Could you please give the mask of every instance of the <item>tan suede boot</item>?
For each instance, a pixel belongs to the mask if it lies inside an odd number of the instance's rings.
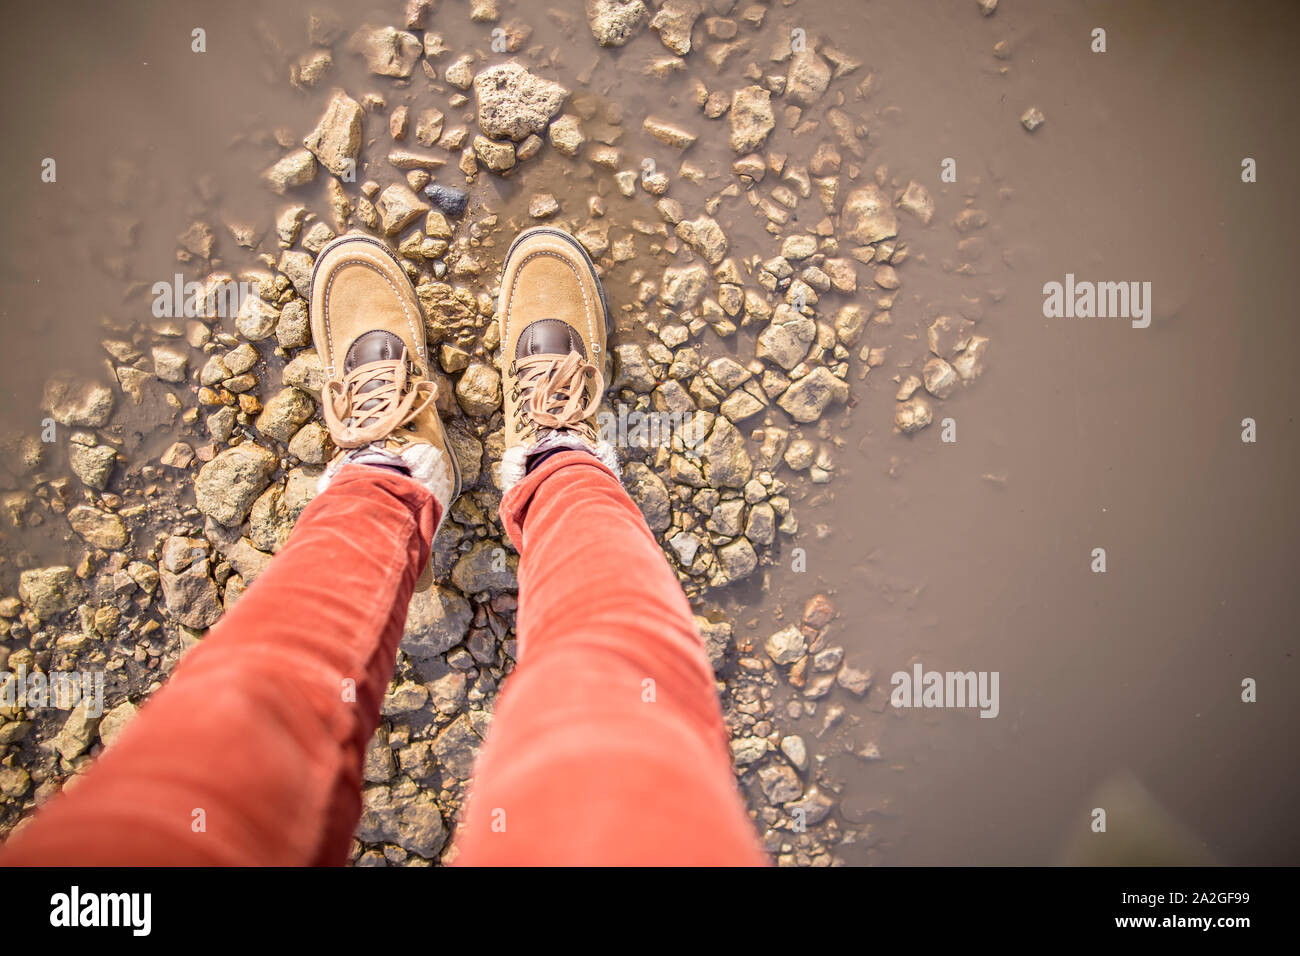
[[[423,319],[414,289],[395,258],[379,240],[354,232],[334,239],[318,254],[313,271],[310,304],[311,332],[327,378],[321,397],[324,421],[339,451],[321,478],[322,490],[343,465],[351,463],[378,465],[402,471],[429,488],[445,513],[460,491],[460,471],[435,406],[436,386],[426,377],[429,360]]]
[[[538,457],[565,448],[588,451],[620,475],[615,447],[600,439],[596,416],[605,391],[606,345],[610,316],[600,282],[590,257],[575,238],[554,226],[528,228],[516,238],[506,256],[497,307],[502,352],[505,419],[505,445],[500,474],[503,491],[520,481]]]

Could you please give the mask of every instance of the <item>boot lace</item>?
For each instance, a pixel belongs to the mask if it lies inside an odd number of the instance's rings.
[[[357,448],[386,438],[421,414],[436,400],[437,391],[435,383],[422,379],[411,383],[407,352],[398,359],[377,361],[358,366],[341,381],[327,381],[322,403],[323,416],[335,445],[341,449]]]
[[[595,431],[587,420],[597,412],[604,392],[604,377],[596,365],[583,359],[576,351],[563,355],[536,355],[517,359],[511,367],[516,379],[512,394],[516,403],[514,413],[516,429],[522,434],[532,436],[540,429],[572,431],[593,444],[597,439]]]

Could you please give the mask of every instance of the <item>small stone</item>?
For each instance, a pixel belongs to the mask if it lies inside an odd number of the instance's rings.
[[[359,29],[350,39],[349,48],[363,56],[371,73],[376,75],[403,78],[409,78],[424,49],[424,44],[415,34],[397,30],[390,26],[376,27],[366,25]]]
[[[747,766],[756,762],[761,759],[768,753],[769,745],[765,738],[752,736],[733,738],[730,742],[730,748],[734,765],[740,767]]]
[[[928,225],[932,220],[935,210],[935,204],[929,192],[923,185],[911,180],[899,200],[897,205],[902,209],[918,218],[922,223]]]
[[[671,524],[671,504],[666,487],[661,479],[642,462],[628,462],[624,470],[624,484],[628,491],[629,495],[641,511],[652,531],[662,534]],[[689,560],[682,563],[689,565]]]
[[[176,384],[185,383],[188,360],[187,355],[179,350],[163,346],[159,346],[152,349],[152,355],[154,363],[154,373],[162,381]]]
[[[799,771],[806,770],[808,765],[808,757],[805,743],[802,737],[797,735],[783,737],[780,743],[780,748],[783,753]]]
[[[93,741],[96,729],[100,722],[100,717],[90,715],[86,701],[82,700],[73,707],[59,732],[52,740],[53,749],[57,751],[64,760],[70,761],[84,753],[90,746]]]
[[[847,198],[841,217],[843,227],[848,236],[860,244],[871,243],[897,235],[897,219],[880,189],[873,183],[853,191]]]
[[[550,143],[557,151],[566,156],[576,156],[585,141],[585,137],[577,117],[569,114],[565,114],[555,119],[549,126],[548,134]]]
[[[680,56],[688,54],[691,50],[691,34],[694,23],[702,12],[701,7],[696,0],[666,0],[649,24],[650,28],[658,33],[661,41],[668,49]]]
[[[683,567],[690,567],[694,561],[701,544],[700,539],[696,535],[683,531],[672,536],[668,541],[669,545],[677,555],[679,561]]]
[[[787,76],[785,96],[799,105],[809,106],[816,102],[825,92],[831,78],[831,69],[821,57],[811,48],[805,45],[801,50],[793,55]]]
[[[304,299],[294,299],[283,307],[275,327],[275,334],[278,344],[285,348],[302,348],[311,345],[311,339],[308,313]]]
[[[280,317],[279,311],[272,305],[256,295],[249,295],[244,298],[235,320],[236,329],[242,336],[250,341],[259,341],[268,337],[275,330]]]
[[[121,518],[117,515],[110,512],[101,511],[88,505],[79,505],[68,512],[67,518],[74,531],[93,547],[109,550],[115,550],[126,546],[128,539],[128,532]]]
[[[459,218],[465,214],[468,203],[468,193],[461,190],[435,184],[430,184],[424,188],[424,194],[430,201],[436,209],[454,218]]]
[[[711,265],[718,265],[726,255],[727,247],[727,237],[717,222],[708,216],[701,216],[695,219],[678,223],[675,230],[678,237],[699,254]]]
[[[848,386],[844,381],[836,377],[824,366],[818,366],[813,371],[791,384],[778,400],[778,404],[797,422],[804,423],[815,421],[831,401],[845,404],[848,400]]]
[[[380,195],[377,206],[385,234],[390,236],[399,232],[430,209],[429,205],[425,203],[404,183],[394,183],[385,188]]]
[[[88,487],[101,491],[106,488],[116,462],[117,453],[110,445],[86,446],[74,442],[68,445],[69,464],[75,475]]]
[[[837,674],[836,682],[843,688],[860,697],[866,694],[872,684],[873,674],[868,670],[858,670],[845,663]]]
[[[319,397],[326,381],[326,377],[319,355],[314,351],[301,354],[286,365],[282,372],[282,383],[302,390],[315,397]]]
[[[764,648],[769,657],[778,665],[791,664],[803,657],[807,650],[806,640],[797,626],[791,625],[774,633],[765,640]]]
[[[471,606],[462,595],[451,589],[435,585],[423,590],[417,590],[412,596],[400,647],[407,654],[416,659],[429,659],[438,657],[465,640],[474,615]]]
[[[381,715],[388,717],[399,716],[417,711],[424,707],[429,698],[427,689],[420,684],[413,681],[405,681],[390,689],[386,694],[381,703]]]
[[[128,700],[122,702],[107,712],[103,717],[98,726],[98,735],[102,744],[107,747],[117,738],[137,713],[137,709],[133,703]]]
[[[641,26],[647,15],[647,10],[642,0],[586,0],[586,14],[592,34],[602,47],[616,47],[624,45]]]
[[[757,556],[748,540],[744,538],[739,538],[716,551],[720,575],[719,583],[725,585],[748,577],[757,567]]]
[[[926,391],[938,398],[947,398],[957,386],[959,380],[957,374],[951,365],[942,358],[932,357],[923,368],[924,383]]]
[[[764,795],[770,804],[775,805],[785,804],[798,798],[802,793],[802,787],[794,770],[785,762],[776,762],[763,767],[758,774],[760,786]]]
[[[456,397],[467,415],[487,417],[501,405],[501,389],[500,376],[494,368],[481,362],[473,362],[462,375],[456,386]]]
[[[543,219],[553,216],[559,209],[559,202],[553,194],[549,193],[534,194],[529,203],[529,214],[532,218]]]
[[[334,450],[333,443],[326,428],[319,422],[309,422],[302,426],[288,443],[288,452],[307,464],[323,464],[329,460]]]
[[[705,440],[698,443],[695,449],[704,465],[705,472],[712,486],[724,488],[742,488],[752,475],[752,462],[748,454],[744,436],[727,418],[718,416]]]
[[[509,554],[497,543],[484,539],[478,542],[458,559],[452,570],[452,582],[463,594],[474,594],[486,591],[507,591],[517,587],[516,573],[517,557]]]
[[[172,618],[188,627],[202,629],[212,626],[221,616],[223,608],[218,598],[217,587],[210,574],[209,560],[205,558],[197,561],[177,574],[164,569],[160,573],[160,580],[167,609]]]
[[[671,308],[680,311],[690,310],[697,305],[710,278],[708,271],[700,262],[684,267],[671,267],[665,270],[659,293],[660,299]]]
[[[1030,107],[1024,112],[1020,118],[1021,123],[1027,131],[1032,132],[1036,131],[1045,121],[1045,116],[1041,110],[1036,107]]]
[[[704,644],[711,666],[716,670],[720,669],[724,663],[726,654],[731,645],[733,629],[728,621],[711,622],[706,618],[696,615],[695,620],[696,627]]]
[[[513,143],[493,140],[479,134],[473,139],[473,147],[476,157],[490,170],[496,172],[503,172],[513,167],[516,163],[515,147]]]
[[[758,358],[771,361],[787,370],[792,369],[803,360],[816,336],[816,325],[813,320],[786,305],[778,306],[769,324],[758,336],[756,354]]]
[[[288,154],[264,172],[263,176],[274,192],[283,195],[289,189],[310,183],[316,176],[318,166],[314,155],[306,149],[299,149]]]
[[[255,422],[255,426],[259,432],[280,442],[287,443],[297,430],[311,418],[315,410],[315,406],[310,395],[296,388],[288,387],[280,391],[267,403]]]
[[[188,469],[195,459],[194,449],[187,442],[175,442],[166,449],[160,458],[160,465],[181,470]]]
[[[66,566],[52,566],[22,571],[19,576],[18,597],[40,620],[46,620],[76,605],[82,592],[82,587],[71,568]]]
[[[478,750],[483,741],[474,731],[466,715],[461,715],[440,731],[433,744],[433,751],[439,763],[445,771],[458,780],[467,780],[472,775]]]
[[[796,819],[801,821],[805,826],[819,823],[827,817],[835,805],[834,799],[821,792],[817,787],[811,787],[806,795],[801,798],[786,803],[784,809]]]
[[[989,339],[983,336],[972,336],[965,350],[954,358],[952,364],[954,369],[963,382],[969,383],[981,376],[983,369],[983,357],[989,343]]]
[[[266,487],[278,466],[278,460],[272,452],[255,444],[245,443],[224,451],[202,467],[195,482],[195,504],[199,511],[228,527],[237,526],[243,522],[256,499]]]
[[[815,237],[803,234],[788,236],[782,243],[781,256],[787,260],[796,261],[806,259],[815,254],[817,249],[817,242]]]
[[[106,386],[70,376],[54,376],[45,386],[41,407],[47,410],[58,424],[73,427],[101,428],[108,423],[114,408],[115,400],[113,392]]]
[[[472,69],[473,59],[469,54],[465,54],[453,61],[444,72],[444,77],[448,83],[460,90],[468,90],[473,82],[473,73]]]
[[[932,420],[932,411],[923,398],[917,396],[907,401],[899,403],[896,410],[895,419],[895,426],[905,434],[913,434],[921,430],[930,424]]]
[[[753,152],[760,146],[775,126],[775,118],[770,101],[771,93],[762,87],[750,86],[733,92],[729,114],[730,133],[729,140],[732,150],[741,154]]]
[[[694,134],[680,126],[665,120],[650,116],[643,121],[643,129],[654,138],[667,145],[681,149],[688,147],[694,143],[697,138]]]
[[[355,172],[362,139],[362,122],[363,112],[360,104],[340,89],[335,92],[316,128],[304,138],[303,145],[316,157],[319,163],[337,176]]]
[[[535,76],[518,63],[511,61],[489,67],[473,78],[479,126],[485,135],[494,139],[508,139],[518,142],[531,134],[545,131],[548,123],[560,110],[569,91],[558,84]]]
[[[815,459],[816,449],[812,442],[805,439],[796,439],[790,443],[785,452],[784,461],[792,470],[800,471],[809,468]]]

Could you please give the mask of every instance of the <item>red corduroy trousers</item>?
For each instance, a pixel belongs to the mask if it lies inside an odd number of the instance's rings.
[[[0,850],[0,865],[293,865],[345,863],[360,811],[362,754],[377,724],[415,583],[428,558],[440,507],[425,488],[393,471],[349,465],[303,513],[288,544],[104,754],[68,791],[55,797]],[[583,452],[563,452],[545,461],[502,499],[501,518],[519,553],[518,664],[504,684],[457,832],[457,863],[473,865],[622,864],[757,865],[765,861],[735,783],[712,674],[684,594],[639,511],[611,472]]]

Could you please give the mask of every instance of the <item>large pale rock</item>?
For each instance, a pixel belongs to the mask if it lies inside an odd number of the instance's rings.
[[[786,305],[778,306],[769,324],[758,337],[756,351],[757,358],[771,360],[786,370],[794,368],[807,354],[810,346],[816,335],[816,325],[813,320]]]
[[[811,47],[805,47],[792,57],[788,73],[785,96],[799,105],[809,106],[816,102],[825,92],[831,78],[831,68]]]
[[[376,27],[366,25],[351,36],[350,48],[364,57],[370,72],[376,75],[404,78],[409,78],[423,51],[423,43],[419,37],[412,33],[397,30],[390,26]]]
[[[818,366],[813,371],[794,382],[781,396],[777,403],[797,422],[806,423],[817,420],[831,401],[842,403],[847,402],[849,390],[847,383],[836,377],[825,366]]]
[[[110,512],[101,511],[88,505],[79,505],[68,512],[68,520],[74,531],[90,546],[107,550],[114,550],[124,547],[128,540],[128,533],[125,525],[119,516]]]
[[[847,235],[860,244],[866,244],[897,235],[897,219],[885,196],[876,184],[869,184],[850,193],[845,202],[842,214],[842,226]]]
[[[48,411],[57,423],[65,426],[98,428],[107,424],[112,413],[115,401],[113,393],[107,386],[66,375],[58,375],[48,380],[43,394],[42,407]]]
[[[732,149],[741,154],[752,152],[760,146],[775,126],[775,118],[771,103],[770,91],[758,86],[749,86],[733,92],[728,118],[730,129],[729,141]]]
[[[341,176],[350,171],[355,172],[362,139],[363,108],[343,90],[335,92],[316,128],[304,138],[304,145],[322,165],[336,175]]]
[[[66,566],[52,566],[22,571],[19,577],[18,593],[21,600],[38,618],[45,620],[76,605],[83,591],[83,587],[71,568]]]
[[[278,465],[278,459],[272,452],[255,444],[245,443],[224,451],[202,467],[195,482],[196,507],[224,526],[237,526],[243,522],[256,499],[267,486]]]
[[[216,584],[211,577],[209,561],[205,558],[194,563],[178,574],[164,569],[159,572],[166,607],[172,618],[191,628],[202,629],[210,627],[220,618],[222,611]]]
[[[710,433],[695,449],[703,460],[707,477],[711,486],[725,488],[742,488],[752,473],[752,463],[747,451],[744,435],[726,417],[718,416]]]
[[[647,15],[647,9],[642,0],[586,0],[586,12],[590,28],[594,37],[601,46],[610,47],[622,46],[627,43],[644,22]]]
[[[463,596],[453,590],[434,585],[424,590],[416,591],[412,596],[400,648],[413,658],[422,659],[437,657],[463,641],[473,618],[473,611]]]
[[[679,311],[689,310],[697,305],[710,278],[708,270],[700,262],[682,267],[671,267],[665,270],[659,293],[662,301],[670,307]]]
[[[494,139],[507,138],[517,142],[532,134],[544,133],[550,120],[558,114],[569,91],[559,84],[535,76],[518,63],[511,61],[489,67],[475,76],[473,83],[479,124],[484,134]]]

